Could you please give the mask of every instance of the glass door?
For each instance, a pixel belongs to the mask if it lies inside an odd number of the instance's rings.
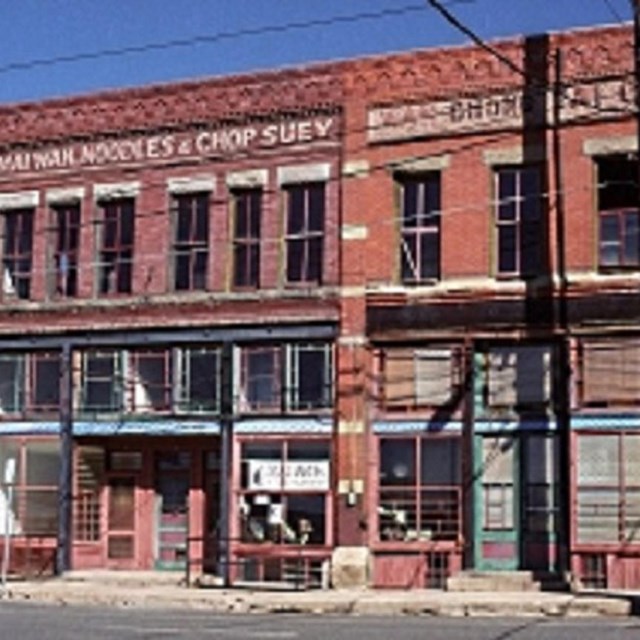
[[[184,569],[187,558],[188,515],[188,505],[190,482],[190,468],[191,456],[186,452],[159,453],[156,459],[156,481],[155,485],[156,501],[156,552],[155,563],[157,569]]]
[[[475,567],[480,570],[515,570],[519,568],[520,544],[519,481],[518,456],[519,444],[517,438],[511,435],[477,436],[475,450],[476,467],[474,476],[475,480],[475,502],[476,506],[475,519]]]

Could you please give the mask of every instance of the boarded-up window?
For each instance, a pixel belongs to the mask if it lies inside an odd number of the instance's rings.
[[[549,346],[519,346],[517,347],[497,347],[491,348],[488,354],[488,386],[488,405],[492,407],[520,407],[530,405],[541,405],[549,402],[551,385],[550,378],[551,350]]]
[[[453,400],[460,381],[460,356],[454,348],[431,348],[415,350],[408,348],[388,351],[385,355],[385,401],[388,406],[398,407],[437,406],[449,403]]]
[[[640,338],[612,341],[587,341],[583,346],[583,403],[590,404],[631,403],[640,401]]]

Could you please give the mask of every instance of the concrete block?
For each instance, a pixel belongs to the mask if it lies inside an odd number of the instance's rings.
[[[361,588],[367,586],[369,582],[370,568],[370,551],[365,547],[337,547],[333,552],[331,564],[331,584],[333,588]]]

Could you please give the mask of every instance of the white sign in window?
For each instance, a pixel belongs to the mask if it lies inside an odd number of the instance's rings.
[[[330,485],[329,460],[319,460],[307,461],[301,460],[282,462],[274,460],[248,460],[248,490],[255,490],[278,491],[282,490],[295,491],[327,491]]]

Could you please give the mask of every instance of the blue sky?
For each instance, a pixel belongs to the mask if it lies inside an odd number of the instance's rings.
[[[97,90],[211,76],[415,48],[465,43],[466,39],[421,0],[177,0],[5,0],[0,3],[0,24],[4,25],[0,55],[0,104],[92,92]],[[631,20],[630,0],[443,0],[450,11],[486,39]],[[16,70],[18,64],[178,40],[192,41],[196,37],[327,20],[334,17],[406,9],[404,14],[304,28],[290,28],[281,32],[239,36],[207,43],[194,41],[187,45],[113,56],[101,55],[89,60],[28,65]]]

